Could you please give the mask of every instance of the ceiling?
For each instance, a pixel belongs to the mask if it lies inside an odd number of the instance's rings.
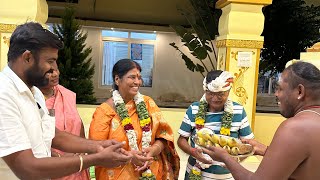
[[[47,0],[49,9],[49,17],[59,17],[64,11],[64,7],[67,5],[71,5],[75,7],[77,11],[76,16],[81,19],[86,20],[108,22],[122,23],[135,24],[154,25],[159,26],[167,26],[170,24],[175,24],[186,25],[188,24],[185,18],[180,13],[177,9],[177,7],[188,9],[192,9],[189,0],[74,0],[78,3],[67,3],[61,2],[62,0]],[[304,0],[309,4],[320,5],[320,0]],[[52,2],[54,1],[61,1],[59,2]]]
[[[55,2],[47,0],[48,4],[49,12],[49,17],[59,17],[63,13],[65,5],[71,5],[75,7],[77,11],[76,16],[81,19],[85,20],[102,21],[113,22],[128,23],[139,24],[154,25],[167,26],[170,24],[180,24],[184,25],[187,24],[186,19],[181,15],[177,9],[177,7],[181,7],[191,9],[191,5],[189,4],[189,0],[78,0],[78,3],[69,3]],[[94,7],[94,1],[96,1],[95,8]]]

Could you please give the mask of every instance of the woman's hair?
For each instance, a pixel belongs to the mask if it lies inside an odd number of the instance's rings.
[[[117,75],[120,79],[127,73],[131,70],[135,68],[137,68],[141,73],[141,66],[136,62],[130,59],[120,59],[113,67],[112,73],[113,83],[113,89],[118,90],[118,86],[115,83],[115,76]]]
[[[220,76],[220,74],[224,71],[218,70],[213,70],[209,72],[208,73],[206,77],[206,81],[208,81],[205,83],[210,83],[211,81],[216,79],[216,78]]]
[[[38,23],[33,22],[30,22],[17,26],[10,39],[10,44],[8,54],[8,62],[13,61],[16,59],[27,50],[31,51],[36,58],[38,54],[43,48],[50,48],[59,49],[63,48],[63,44],[57,36],[49,31],[50,30],[45,29]]]

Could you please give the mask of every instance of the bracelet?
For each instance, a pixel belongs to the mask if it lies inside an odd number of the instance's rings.
[[[79,156],[80,162],[80,167],[78,172],[81,172],[83,167],[83,158],[80,154]]]
[[[60,153],[57,152],[58,157],[61,157]]]
[[[159,155],[161,153],[161,149],[163,148],[159,147],[161,146],[155,143],[153,145],[157,146],[158,147],[160,151],[159,150]]]

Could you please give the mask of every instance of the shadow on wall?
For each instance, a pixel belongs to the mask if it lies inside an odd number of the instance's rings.
[[[161,95],[156,99],[155,100],[156,102],[159,107],[170,108],[182,108],[184,109],[188,107],[193,101],[188,99],[182,95],[178,93],[165,93]]]
[[[187,102],[186,98],[182,95],[178,93],[165,93],[161,95],[157,98],[159,101],[166,102]]]

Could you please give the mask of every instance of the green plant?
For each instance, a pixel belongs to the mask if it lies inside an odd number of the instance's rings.
[[[320,6],[308,5],[302,0],[273,0],[272,4],[264,8],[263,11],[265,18],[264,30],[261,36],[264,36],[264,47],[261,52],[260,70],[261,74],[270,71],[270,76],[283,70],[287,62],[293,59],[300,59],[300,52],[305,51],[306,48],[311,46],[316,42],[320,41],[320,35],[319,31],[320,27]]]
[[[95,103],[96,99],[93,95],[93,84],[92,79],[94,72],[94,65],[91,65],[92,58],[89,57],[92,51],[91,47],[86,47],[85,41],[87,37],[87,33],[83,33],[81,30],[81,26],[75,18],[75,10],[71,7],[66,7],[64,15],[62,16],[62,20],[61,25],[57,24],[53,24],[53,32],[62,40],[64,44],[64,48],[59,51],[58,61],[57,61],[60,72],[60,84],[73,91],[77,94],[77,103]]]
[[[200,73],[204,77],[204,72],[208,72],[213,69],[216,69],[215,65],[217,60],[217,55],[214,49],[214,46],[212,42],[218,34],[218,20],[221,14],[220,10],[215,9],[215,4],[217,0],[189,0],[193,8],[192,10],[188,10],[185,8],[178,8],[179,11],[184,15],[188,22],[191,28],[187,28],[180,25],[171,25],[177,35],[179,35],[184,46],[186,46],[189,50],[191,55],[193,55],[198,61],[198,63],[194,63],[189,56],[182,51],[174,42],[170,43],[171,46],[180,52],[181,56],[185,63],[188,69],[193,72],[195,71]],[[207,59],[210,61],[211,68],[203,61]]]

